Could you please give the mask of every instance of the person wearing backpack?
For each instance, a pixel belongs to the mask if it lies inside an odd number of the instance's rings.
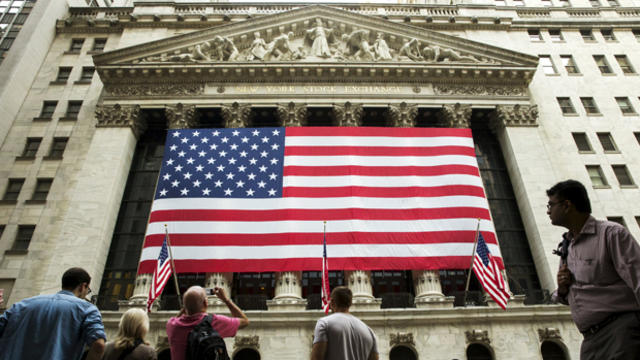
[[[237,331],[249,325],[249,319],[226,294],[223,288],[214,288],[214,294],[227,305],[232,317],[214,314],[207,314],[207,297],[204,289],[199,286],[192,286],[185,293],[183,297],[183,308],[177,316],[169,319],[166,327],[172,360],[187,360],[196,359],[199,354],[214,352],[219,355],[218,359],[229,359],[225,348],[221,338],[234,337]]]

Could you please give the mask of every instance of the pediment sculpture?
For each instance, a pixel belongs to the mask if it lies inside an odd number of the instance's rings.
[[[295,31],[284,31],[280,34],[264,38],[260,31],[253,31],[253,40],[247,40],[246,36],[232,37],[216,35],[211,39],[181,49],[145,57],[135,62],[149,63],[164,62],[205,63],[219,62],[304,61],[385,61],[439,63],[451,62],[462,63],[495,63],[495,60],[462,52],[452,48],[442,46],[413,37],[402,37],[394,36],[378,31],[353,27],[348,32],[346,25],[336,26],[331,22],[317,17],[314,22],[309,22],[308,28]],[[235,38],[243,38],[244,42],[236,44]]]

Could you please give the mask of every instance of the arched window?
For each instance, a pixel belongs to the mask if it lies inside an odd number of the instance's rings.
[[[390,351],[389,358],[391,360],[417,360],[417,357],[414,351],[410,348],[406,346],[396,346]]]
[[[260,354],[256,350],[248,348],[247,348],[239,350],[233,357],[233,360],[260,360]]]
[[[544,341],[541,346],[541,352],[543,360],[566,360],[565,352],[562,347],[562,346],[552,341]]]
[[[170,349],[167,348],[159,352],[158,351],[157,358],[159,360],[171,360],[171,356]]]
[[[467,356],[467,360],[494,360],[490,350],[486,346],[479,344],[470,344],[466,352]]]

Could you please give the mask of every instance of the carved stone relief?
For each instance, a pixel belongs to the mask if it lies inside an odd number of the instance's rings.
[[[521,105],[517,104],[512,106],[500,105],[496,106],[496,115],[501,122],[506,126],[537,126],[538,112],[537,105]]]
[[[343,105],[334,105],[332,110],[336,121],[336,126],[361,126],[362,124],[363,107],[362,104],[352,104],[351,102],[347,102]]]
[[[298,29],[297,24],[292,24],[291,29],[296,31],[285,31],[284,26],[280,26],[279,33],[272,34],[272,30],[266,30],[263,35],[259,30],[252,33],[253,40],[247,39],[247,35],[231,36],[216,35],[211,39],[183,48],[145,57],[135,62],[172,62],[205,63],[214,62],[290,60],[329,61],[386,61],[444,63],[497,63],[494,60],[431,43],[412,37],[400,37],[370,30],[321,18],[317,18],[312,21],[306,21],[304,29]]]
[[[416,118],[418,111],[418,106],[414,104],[407,104],[405,101],[397,105],[389,105],[386,114],[390,123],[397,127],[414,127],[416,123]]]
[[[399,345],[405,345],[415,346],[415,343],[414,338],[412,333],[404,333],[398,332],[400,333],[391,333],[390,336],[390,347],[393,347]]]
[[[221,110],[222,116],[224,120],[226,128],[236,128],[247,127],[249,123],[249,119],[251,112],[251,104],[240,104],[237,102],[232,103],[234,104],[228,105],[222,105]]]
[[[141,110],[139,105],[129,105],[121,106],[119,103],[114,105],[96,105],[95,115],[98,122],[96,127],[130,127],[134,133],[137,138],[146,129],[147,125],[143,118],[141,116]]]
[[[463,95],[486,96],[527,96],[527,91],[526,87],[518,86],[499,86],[477,85],[439,84],[434,84],[434,92],[438,95]]]
[[[198,83],[168,83],[164,84],[154,84],[132,85],[109,85],[105,89],[109,96],[123,97],[156,96],[168,95],[177,96],[185,96],[198,95],[204,93],[204,84]]]
[[[195,105],[184,105],[181,103],[174,105],[166,105],[165,112],[167,119],[169,129],[173,129],[190,128],[194,127],[196,122],[196,112]]]
[[[538,329],[538,333],[540,341],[541,342],[548,340],[558,340],[562,338],[560,334],[560,330],[556,328],[545,328],[543,329]]]
[[[251,336],[236,336],[234,339],[234,348],[245,348],[249,347],[250,348],[259,349],[260,346],[259,341],[259,337],[258,335],[255,335]]]
[[[474,343],[490,344],[490,340],[488,336],[488,332],[487,330],[483,330],[473,329],[475,330],[465,331],[466,338],[467,344]]]
[[[306,120],[307,108],[306,104],[296,104],[293,102],[286,104],[277,104],[277,112],[280,122],[284,126],[306,126]]]
[[[456,128],[468,128],[470,125],[470,121],[472,110],[470,105],[463,105],[459,103],[451,104],[443,105],[442,109],[439,115],[441,119],[447,127]]]

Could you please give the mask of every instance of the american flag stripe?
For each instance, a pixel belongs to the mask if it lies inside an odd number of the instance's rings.
[[[164,237],[154,265],[153,276],[147,302],[147,311],[151,312],[151,308],[156,298],[160,296],[167,282],[173,271],[170,261],[170,257],[168,245],[168,233],[165,231]]]
[[[284,271],[283,266],[289,270],[320,270],[317,258],[320,254],[321,220],[331,221],[331,244],[327,245],[335,269],[449,269],[465,267],[463,259],[471,254],[473,243],[467,233],[475,231],[478,218],[491,220],[475,156],[473,141],[469,129],[367,128],[290,128],[173,130],[169,133],[156,198],[153,205],[140,267],[142,273],[149,271],[147,263],[157,256],[159,237],[167,223],[171,233],[176,267],[181,272],[196,268],[203,272],[231,270],[217,260],[225,260],[245,266],[231,271]],[[492,223],[484,220],[482,228],[494,253],[499,255]],[[262,177],[263,186],[245,179],[248,173]],[[253,198],[253,190],[272,189],[273,193]],[[218,192],[215,196],[201,195],[205,189]],[[262,160],[262,169],[250,166]],[[187,264],[191,261],[203,262],[197,266]]]
[[[484,290],[493,298],[496,303],[504,309],[506,309],[507,303],[510,296],[506,290],[504,285],[504,281],[496,260],[498,260],[491,255],[492,250],[490,245],[486,244],[483,234],[479,232],[478,237],[476,251],[473,262],[473,269]]]

